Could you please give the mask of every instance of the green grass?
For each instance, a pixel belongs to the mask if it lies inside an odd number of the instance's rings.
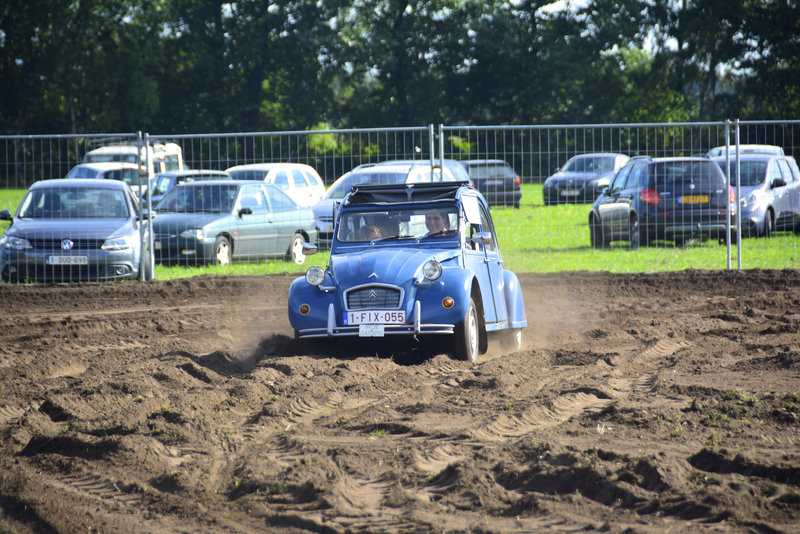
[[[658,242],[654,245],[630,251],[625,242],[613,243],[609,249],[597,250],[590,247],[588,223],[589,204],[544,206],[540,184],[525,184],[523,188],[523,200],[519,209],[497,207],[492,210],[505,267],[515,272],[553,272],[569,270],[624,272],[674,271],[688,269],[723,269],[727,268],[726,247],[713,240],[680,248],[669,242]],[[778,232],[769,239],[742,239],[742,268],[794,269],[800,267],[800,238],[789,232]],[[302,273],[312,265],[326,266],[329,255],[326,251],[307,258],[303,265],[277,260],[249,263],[237,263],[231,266],[210,266],[197,268],[156,266],[156,279],[177,279],[202,274],[224,274],[247,275]],[[25,190],[0,190],[0,208],[15,210]],[[732,268],[737,268],[736,247],[732,246]],[[5,231],[8,222],[0,222],[0,231]]]

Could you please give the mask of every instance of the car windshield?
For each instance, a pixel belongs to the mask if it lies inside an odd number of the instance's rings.
[[[82,187],[53,187],[51,188],[40,188],[30,191],[22,201],[19,214],[19,218],[36,219],[50,218],[55,219],[67,219],[128,218],[129,210],[124,191],[117,189]]]
[[[713,189],[722,186],[722,177],[715,170],[716,164],[710,161],[668,161],[652,164],[650,172],[650,181],[658,190],[667,190],[678,187],[679,188],[690,185],[699,189]]]
[[[125,153],[99,153],[97,154],[90,154],[86,155],[84,160],[86,163],[105,162],[114,162],[137,163],[137,158],[135,154]]]
[[[745,187],[750,186],[756,186],[761,184],[765,181],[767,162],[763,161],[740,161],[741,186]],[[735,162],[732,162],[731,169],[732,178],[731,185],[737,185],[735,166]],[[724,174],[726,165],[723,160],[720,164]]]
[[[474,165],[470,167],[470,177],[474,179],[497,178],[495,177],[511,178],[515,177],[515,173],[509,166],[502,164],[483,164],[479,165]]]
[[[247,180],[262,181],[266,178],[267,174],[267,170],[241,169],[235,169],[227,171],[234,180]]]
[[[597,173],[603,173],[613,171],[614,157],[605,157],[597,156],[595,157],[587,157],[573,158],[568,161],[562,169],[563,172]]]
[[[360,210],[342,213],[339,222],[337,238],[340,242],[349,242],[386,241],[393,240],[452,237],[458,233],[459,218],[456,206],[410,208],[406,206],[402,207]]]
[[[201,213],[228,213],[232,210],[238,189],[237,185],[203,184],[195,182],[190,185],[178,186],[168,193],[155,207],[158,212]]]

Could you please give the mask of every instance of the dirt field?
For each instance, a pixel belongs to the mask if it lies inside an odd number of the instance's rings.
[[[525,350],[512,354],[488,353],[475,366],[424,350],[380,358],[341,347],[336,352],[294,341],[285,310],[290,277],[202,277],[189,280],[30,287],[0,286],[0,532],[538,532],[799,532],[800,523],[800,271],[701,272],[655,274],[569,273],[521,276],[529,322]]]

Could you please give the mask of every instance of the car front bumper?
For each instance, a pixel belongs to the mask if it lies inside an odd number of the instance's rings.
[[[71,255],[87,257],[88,261],[81,265],[50,265],[46,263],[49,256],[65,256],[62,251],[39,250],[15,251],[3,250],[0,254],[0,279],[9,282],[49,282],[106,281],[134,279],[139,275],[138,255],[133,251],[107,251],[103,250],[73,251]]]

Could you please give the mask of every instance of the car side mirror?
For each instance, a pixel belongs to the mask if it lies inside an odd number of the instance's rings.
[[[318,249],[317,245],[313,244],[314,243],[304,242],[302,248],[302,254],[308,256],[313,255],[317,253]]]
[[[248,215],[253,213],[253,211],[251,207],[242,207],[238,212],[239,217],[241,217],[244,215]]]
[[[608,185],[604,185],[600,190],[600,194],[606,194],[609,190],[610,186]]]
[[[13,221],[13,218],[9,209],[2,209],[4,210],[0,210],[0,220],[11,221]]]
[[[772,182],[771,187],[773,188],[782,187],[786,186],[786,182],[784,179],[780,178],[775,178]]]
[[[475,233],[471,238],[471,241],[485,245],[488,245],[492,243],[492,236],[490,232],[483,231]]]

